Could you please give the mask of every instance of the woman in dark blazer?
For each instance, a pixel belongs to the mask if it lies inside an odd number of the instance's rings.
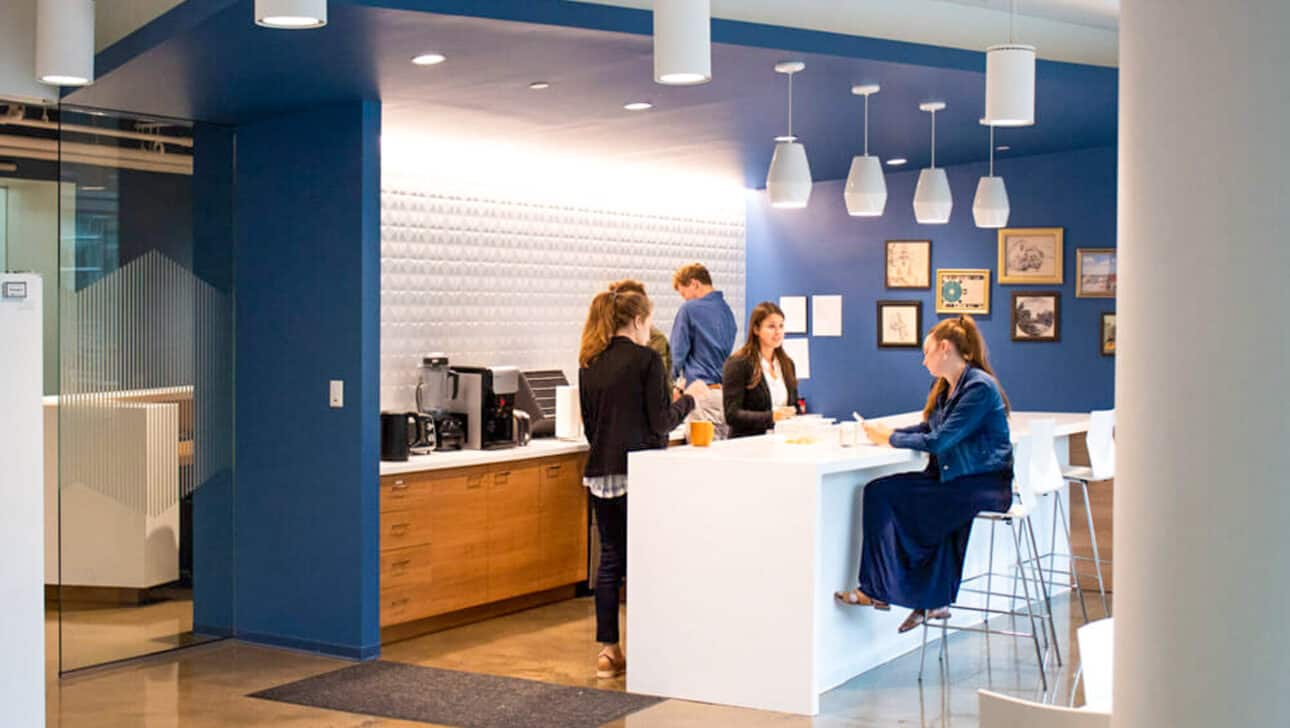
[[[724,362],[722,387],[725,418],[732,438],[763,434],[778,420],[791,416],[795,410],[797,398],[797,382],[793,360],[783,351],[784,327],[784,313],[773,302],[761,302],[751,313],[746,344]]]
[[[694,408],[696,395],[706,395],[707,385],[696,381],[675,401],[671,401],[662,358],[647,346],[652,326],[652,303],[642,292],[618,289],[602,292],[593,299],[583,331],[579,354],[579,391],[582,417],[589,448],[583,478],[597,522],[602,549],[595,592],[597,641],[603,645],[596,666],[597,678],[613,678],[626,670],[625,657],[619,643],[619,587],[626,573],[627,545],[627,465],[629,452],[667,447],[668,435]]]

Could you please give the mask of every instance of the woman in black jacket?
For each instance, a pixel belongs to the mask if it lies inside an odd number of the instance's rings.
[[[784,327],[784,314],[776,304],[768,301],[757,305],[751,313],[746,344],[726,361],[723,370],[723,394],[725,418],[732,438],[763,434],[778,420],[793,415],[797,400],[797,382],[793,360],[783,351]]]
[[[619,588],[626,571],[627,483],[627,454],[634,451],[665,448],[669,433],[692,411],[696,395],[706,393],[706,384],[696,381],[676,402],[671,402],[661,357],[648,346],[652,323],[652,304],[642,292],[613,290],[600,293],[592,301],[582,336],[579,357],[579,389],[581,412],[589,449],[583,480],[596,516],[601,544],[601,557],[596,586],[597,640],[604,646],[597,658],[597,678],[612,678],[625,672],[625,658],[619,645]]]

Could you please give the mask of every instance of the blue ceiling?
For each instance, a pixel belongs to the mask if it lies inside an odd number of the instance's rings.
[[[738,177],[748,187],[762,187],[775,136],[786,132],[786,80],[771,69],[778,60],[801,59],[808,67],[794,81],[794,131],[806,145],[815,179],[844,178],[852,155],[860,152],[863,100],[848,93],[854,83],[881,83],[883,90],[871,100],[870,150],[883,157],[907,156],[910,169],[927,165],[930,121],[916,106],[926,100],[947,101],[948,109],[937,116],[937,163],[948,165],[982,160],[987,152],[987,131],[976,122],[984,108],[984,53],[720,20],[713,21],[713,82],[699,87],[663,87],[652,83],[651,17],[645,11],[547,0],[331,0],[327,27],[311,31],[275,31],[254,26],[252,0],[189,0],[98,56],[99,81],[64,98],[66,103],[232,125],[354,98],[381,99],[387,128],[580,150],[604,158],[686,166]],[[998,157],[1004,174],[1008,157],[1112,145],[1116,139],[1118,73],[1113,69],[1041,61],[1037,70],[1036,127],[998,130],[996,142],[1013,148]],[[414,67],[408,59],[430,49],[448,55],[448,63],[428,68]],[[622,104],[636,99],[654,102],[653,111],[624,112]],[[553,84],[547,91],[528,91],[528,84],[539,79]]]

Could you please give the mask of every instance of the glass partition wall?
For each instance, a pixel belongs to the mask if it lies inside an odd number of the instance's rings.
[[[44,108],[0,101],[0,178],[5,268],[39,272],[45,280],[46,559],[48,655],[65,672],[199,643],[228,633],[210,620],[194,620],[200,594],[232,604],[232,281],[231,152],[198,150],[201,126],[176,120],[140,118],[66,106]],[[203,487],[217,492],[214,498],[202,498]],[[229,612],[221,603],[212,612]]]

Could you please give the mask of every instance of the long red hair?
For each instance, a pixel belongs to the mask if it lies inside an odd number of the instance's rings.
[[[943,319],[929,332],[929,338],[935,342],[948,341],[969,366],[978,368],[997,379],[989,362],[986,344],[972,316],[963,315],[956,318]],[[938,378],[929,394],[923,413],[924,420],[928,419],[940,398],[948,393],[949,382],[943,378]],[[1008,412],[1010,412],[1010,402],[1000,383],[999,391]]]
[[[617,331],[637,319],[647,317],[652,311],[652,303],[646,295],[634,291],[610,290],[597,294],[590,305],[587,319],[582,332],[579,355],[579,365],[586,368],[598,355],[604,351]]]

